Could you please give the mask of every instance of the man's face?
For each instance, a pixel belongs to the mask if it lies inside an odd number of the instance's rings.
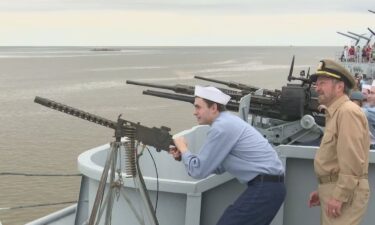
[[[214,104],[210,107],[208,107],[207,103],[201,98],[197,97],[195,98],[194,107],[194,116],[196,116],[198,124],[203,125],[211,125],[215,118],[215,112],[217,112],[216,105],[217,104]]]
[[[361,91],[364,97],[364,99],[367,99],[369,94],[370,94],[370,90],[366,88],[362,88],[362,91]]]
[[[375,106],[375,87],[372,86],[370,92],[367,97],[367,100],[368,104],[372,105],[370,106]]]
[[[338,97],[338,93],[340,93],[340,89],[342,89],[343,91],[344,86],[343,82],[330,78],[322,76],[321,76],[317,78],[316,87],[316,91],[318,95],[319,103],[328,106],[332,103],[335,98]]]

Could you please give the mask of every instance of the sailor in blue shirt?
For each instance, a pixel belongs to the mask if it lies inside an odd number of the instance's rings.
[[[195,92],[194,113],[199,124],[204,125],[211,125],[206,139],[198,154],[193,154],[189,150],[184,137],[179,137],[174,140],[176,148],[170,150],[176,160],[181,157],[188,173],[192,177],[198,179],[204,178],[214,173],[219,174],[224,172],[228,172],[237,178],[240,182],[248,185],[247,189],[240,196],[234,203],[227,208],[217,224],[220,225],[265,225],[270,224],[285,199],[286,191],[284,183],[284,170],[276,152],[264,137],[250,125],[237,116],[225,111],[225,106],[231,98],[214,87],[207,87],[195,86]]]

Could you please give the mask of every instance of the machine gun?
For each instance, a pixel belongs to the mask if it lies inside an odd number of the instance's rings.
[[[319,138],[322,133],[321,129],[316,125],[324,126],[325,122],[324,115],[316,111],[308,110],[304,110],[305,94],[304,87],[298,86],[293,86],[291,87],[283,87],[281,100],[282,98],[283,100],[282,104],[279,100],[276,104],[270,105],[253,103],[252,100],[263,96],[258,96],[250,94],[243,97],[239,103],[229,101],[225,108],[231,111],[238,111],[241,117],[246,121],[248,120],[248,113],[252,115],[250,123],[266,138],[274,145],[292,143],[296,141],[308,142]],[[149,90],[145,90],[142,94],[192,103],[194,103],[195,97],[190,95],[185,95]],[[261,119],[266,117],[266,120]]]
[[[306,92],[305,87],[295,86],[284,86],[281,92],[280,98],[274,98],[263,96],[251,95],[250,106],[248,113],[259,116],[281,120],[288,121],[292,121],[300,119],[306,114],[312,115],[318,124],[324,126],[325,121],[323,115],[319,112],[317,99],[306,96]],[[193,95],[183,95],[150,90],[145,90],[142,94],[148,95],[192,103],[193,104],[195,99]],[[225,108],[231,111],[238,111],[240,107],[239,103],[229,101]],[[306,103],[306,98],[310,98],[310,101]]]
[[[309,140],[318,138],[321,133],[321,129],[317,129],[315,125],[324,126],[325,122],[325,118],[318,108],[319,103],[315,91],[311,89],[311,83],[309,79],[309,69],[306,76],[301,72],[299,77],[293,76],[293,70],[295,57],[293,57],[288,77],[288,81],[297,80],[302,81],[302,84],[288,83],[279,90],[266,90],[258,87],[232,82],[228,82],[197,76],[195,78],[214,82],[227,85],[227,86],[240,89],[242,97],[240,101],[237,99],[229,101],[226,106],[227,110],[239,112],[242,118],[247,121],[249,113],[251,116],[251,124],[257,129],[273,144],[290,143],[300,138],[301,134],[305,135],[305,129],[314,130],[314,135],[308,134]],[[192,103],[195,101],[194,93],[194,87],[181,85],[170,86],[137,82],[133,81],[127,81],[127,83],[170,90],[180,94],[151,90],[144,90],[142,94]],[[265,123],[258,121],[268,121]]]
[[[169,90],[173,91],[176,93],[182,94],[193,95],[195,87],[186,85],[178,84],[174,85],[170,85],[154,84],[143,82],[128,80],[125,83],[130,84],[142,86],[151,87]],[[232,97],[230,98],[233,99],[237,101],[239,101],[244,94],[240,92],[228,89],[222,88],[217,88],[219,89],[224,93]]]
[[[248,85],[238,83],[221,81],[203,77],[195,76],[195,78],[206,80],[228,85],[228,86],[236,88],[243,89],[242,92],[236,92],[235,102],[230,100],[226,106],[229,111],[238,111],[239,109],[238,96],[244,97],[249,94],[251,95],[250,106],[248,113],[259,116],[277,119],[287,121],[292,121],[300,119],[306,114],[312,115],[320,126],[325,124],[324,116],[318,111],[318,103],[315,91],[311,90],[311,85],[308,78],[309,74],[309,70],[306,78],[303,76],[297,77],[293,76],[293,72],[295,57],[294,55],[293,57],[287,81],[298,80],[302,81],[302,84],[293,84],[289,83],[280,90],[271,91]],[[127,83],[170,90],[184,95],[170,93],[150,90],[143,91],[143,94],[159,97],[194,103],[194,87],[180,84],[172,86],[157,84],[144,83],[135,81],[129,81],[128,79]]]
[[[39,104],[76,117],[101,125],[115,130],[115,141],[111,143],[111,151],[108,153],[107,158],[100,180],[98,189],[90,216],[88,225],[99,224],[103,212],[106,207],[105,224],[110,224],[114,199],[115,195],[121,191],[123,182],[122,177],[121,170],[116,167],[118,156],[121,156],[120,151],[122,147],[125,151],[125,171],[127,177],[133,177],[138,186],[142,201],[146,209],[146,213],[152,225],[158,225],[158,221],[145,185],[138,161],[138,155],[135,141],[143,142],[141,143],[155,147],[157,151],[163,150],[168,151],[171,144],[173,144],[171,135],[169,133],[170,129],[166,127],[156,128],[149,128],[136,123],[125,120],[118,117],[117,122],[112,121],[96,115],[41,97],[36,96],[34,102]],[[106,187],[107,180],[109,180],[109,189],[103,201]],[[121,142],[122,136],[127,138],[126,142]],[[118,173],[118,180],[115,180],[115,173]],[[76,210],[80,210],[81,207],[78,205]],[[83,204],[81,202],[77,204]]]
[[[188,95],[194,95],[194,93],[195,87],[191,86],[178,84],[174,85],[153,84],[151,83],[141,82],[129,80],[127,80],[126,83],[136,85],[164,89],[173,91],[176,93]],[[236,102],[231,102],[234,104],[233,107],[229,106],[231,108],[236,108],[235,104],[234,103],[239,101],[241,98],[250,93],[245,93],[232,90],[223,88],[217,88],[220,90],[224,93],[232,97],[230,98]],[[275,104],[275,102],[276,98],[269,98],[261,96],[256,96],[253,100],[254,103],[257,103],[267,105],[271,105]],[[184,99],[183,95],[177,95],[180,99]],[[162,95],[162,92],[154,92],[157,93],[161,95]],[[154,93],[151,90],[150,93]],[[143,94],[147,94],[149,92],[147,92]],[[190,101],[190,97],[188,101],[189,103]]]
[[[278,118],[282,118],[281,112],[273,107],[273,104],[270,104],[270,102],[266,102],[270,99],[264,98],[265,100],[264,104],[258,102],[253,104],[249,111],[249,113],[259,115],[264,115],[265,117]],[[169,93],[151,90],[147,90],[143,91],[144,96],[145,95],[149,95],[164,98],[176,100],[181,101],[188,102],[193,104],[195,99],[196,98],[192,95],[185,95]],[[231,101],[229,101],[226,106],[227,109],[231,111],[238,111],[239,109],[239,103]],[[258,100],[256,101],[260,101],[260,100],[262,96],[257,96],[253,98]],[[288,117],[290,118],[284,118],[291,120],[292,118]],[[256,98],[256,97],[260,97],[260,98]]]
[[[146,145],[149,145],[155,147],[157,151],[166,150],[164,151],[169,151],[169,147],[172,143],[173,145],[172,136],[169,134],[170,128],[162,126],[161,128],[149,128],[140,124],[141,123],[136,123],[122,119],[121,120],[121,115],[118,117],[117,122],[112,121],[102,117],[80,110],[48,99],[36,96],[34,102],[61,112],[92,122],[115,130],[115,136],[117,141],[120,141],[121,137],[126,137],[128,133],[128,130],[134,129],[135,131],[134,136],[135,140],[139,141]]]

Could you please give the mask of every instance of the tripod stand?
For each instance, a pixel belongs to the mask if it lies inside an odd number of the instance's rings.
[[[106,210],[105,225],[111,224],[112,210],[114,202],[115,193],[114,189],[121,190],[123,183],[121,173],[119,170],[119,179],[115,182],[115,176],[117,160],[117,157],[120,153],[122,145],[125,150],[126,159],[125,171],[128,177],[133,177],[138,186],[143,203],[146,209],[147,216],[152,225],[159,225],[145,185],[139,166],[138,162],[134,136],[136,128],[130,127],[125,130],[124,135],[130,139],[125,142],[121,142],[121,135],[118,135],[119,132],[115,132],[116,141],[111,142],[111,148],[106,160],[99,184],[94,203],[89,220],[89,225],[98,225],[105,208]],[[105,200],[103,201],[108,174],[109,172],[109,188]],[[137,213],[134,208],[131,208],[140,223],[141,223],[141,218]],[[125,200],[130,203],[125,194],[124,195]]]

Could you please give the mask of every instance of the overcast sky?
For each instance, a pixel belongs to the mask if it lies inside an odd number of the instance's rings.
[[[346,32],[351,31],[359,34],[368,33],[367,27],[375,30],[375,15],[367,10],[375,10],[374,0],[358,0],[354,1],[342,0],[208,0],[150,0],[146,1],[128,0],[0,0],[0,45],[4,46],[21,45],[33,45],[40,46],[63,45],[108,46],[166,46],[185,45],[189,46],[224,45],[261,45],[265,46],[290,45],[317,46],[341,46],[349,43],[349,39],[337,34],[336,31]]]

